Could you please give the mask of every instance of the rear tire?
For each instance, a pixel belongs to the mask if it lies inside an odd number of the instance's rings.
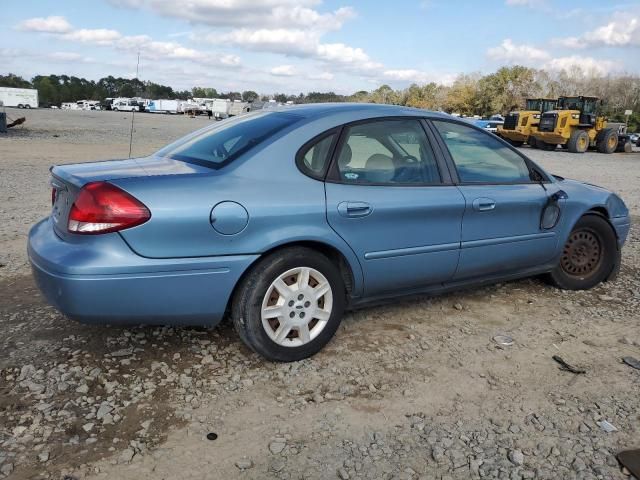
[[[524,141],[520,141],[510,140],[509,142],[512,146],[517,147],[522,147],[522,146],[524,143]]]
[[[567,145],[568,145],[568,150],[572,153],[585,153],[589,146],[589,136],[585,130],[574,130],[571,135]]]
[[[323,254],[305,247],[295,247],[279,251],[267,256],[256,264],[241,282],[234,296],[232,304],[232,317],[235,328],[243,342],[253,350],[271,361],[289,362],[296,361],[312,356],[324,347],[332,339],[340,324],[346,303],[346,291],[342,276],[336,265]]]
[[[620,251],[617,245],[617,239],[612,227],[604,218],[596,214],[587,214],[578,221],[571,232],[564,246],[560,261],[556,267],[549,275],[550,282],[558,288],[570,290],[585,290],[593,287],[611,277],[619,265],[620,259]]]
[[[529,136],[527,142],[528,143],[530,147],[535,149],[538,148],[537,141],[535,137],[531,136]]]
[[[600,133],[599,138],[597,144],[597,148],[600,153],[609,154],[614,153],[618,146],[618,137],[617,132],[613,129],[606,129]]]

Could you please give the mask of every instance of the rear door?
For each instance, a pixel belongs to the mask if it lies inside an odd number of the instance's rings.
[[[425,286],[442,283],[452,278],[458,262],[461,223],[465,205],[464,197],[450,181],[447,170],[441,168],[421,119],[404,118],[400,119],[380,119],[348,125],[343,128],[326,184],[327,217],[331,227],[355,250],[363,269],[366,296],[415,290]]]
[[[460,262],[453,280],[470,278],[531,268],[549,261],[555,255],[557,239],[554,231],[543,230],[540,225],[542,212],[549,200],[545,186],[532,180],[530,168],[526,160],[493,135],[459,122],[440,120],[432,120],[433,124],[443,143],[443,150],[448,154],[460,190],[464,196],[466,204],[462,228]]]

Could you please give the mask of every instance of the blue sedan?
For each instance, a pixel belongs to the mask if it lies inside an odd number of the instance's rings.
[[[630,226],[629,212],[620,197],[600,187],[553,176],[499,138],[467,122],[442,114],[401,107],[363,104],[323,104],[274,109],[232,118],[195,132],[145,158],[56,166],[51,171],[53,213],[30,229],[28,252],[37,284],[49,302],[70,318],[92,323],[214,325],[229,314],[243,342],[270,360],[295,361],[317,353],[335,334],[345,309],[410,294],[432,294],[464,287],[544,274],[555,287],[585,290],[615,276]]]

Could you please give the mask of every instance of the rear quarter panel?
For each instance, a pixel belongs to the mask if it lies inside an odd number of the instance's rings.
[[[362,287],[362,272],[356,256],[347,243],[332,230],[327,222],[324,183],[306,176],[299,171],[295,164],[295,156],[300,146],[313,137],[337,125],[356,119],[354,115],[342,114],[320,119],[298,126],[292,131],[286,132],[275,140],[252,151],[250,157],[238,159],[222,169],[207,175],[163,176],[114,180],[115,184],[132,194],[150,208],[152,217],[146,224],[120,232],[122,237],[138,255],[154,258],[201,257],[227,255],[261,254],[284,244],[305,241],[315,241],[334,247],[343,254],[352,270],[354,278],[354,295],[358,295]],[[234,235],[222,235],[211,226],[210,217],[213,207],[221,201],[232,201],[241,204],[249,214],[248,224],[241,232]]]

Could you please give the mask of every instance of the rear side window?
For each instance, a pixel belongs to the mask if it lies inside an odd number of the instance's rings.
[[[222,121],[214,126],[200,130],[160,150],[157,155],[206,165],[218,168],[228,163],[261,143],[278,132],[298,121],[301,117],[290,113],[272,112],[260,112],[235,117]]]
[[[331,150],[337,135],[336,133],[331,133],[303,148],[299,154],[298,161],[300,167],[307,175],[317,178],[323,178],[330,159]]]
[[[433,120],[434,125],[440,133],[448,149],[455,164],[460,181],[464,183],[531,183],[531,178],[529,169],[524,159],[501,142],[491,133],[484,132],[468,126],[445,121]]]

